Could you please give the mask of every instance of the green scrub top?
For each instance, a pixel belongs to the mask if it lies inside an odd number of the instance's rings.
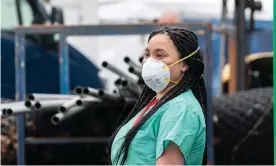
[[[206,128],[204,115],[201,106],[190,89],[186,91],[165,104],[150,118],[143,124],[132,141],[129,148],[128,155],[125,165],[156,165],[156,159],[160,157],[170,141],[174,142],[180,149],[184,157],[185,165],[201,165],[202,163],[206,139],[206,134],[205,132]],[[122,127],[117,134],[113,142],[111,150],[111,158],[113,166],[116,164],[114,160],[116,155],[120,148],[124,140],[123,138],[132,127],[135,120],[142,111],[142,109],[140,112]],[[119,160],[118,164],[120,164]]]

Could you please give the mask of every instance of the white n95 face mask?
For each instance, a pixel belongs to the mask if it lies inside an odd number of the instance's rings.
[[[164,62],[156,60],[150,57],[144,61],[144,63],[142,69],[142,77],[146,85],[154,91],[157,92],[163,91],[168,85],[171,82],[177,84],[178,82],[170,80],[170,71],[169,67],[170,67],[190,57],[196,53],[199,49],[199,46],[196,51],[195,51],[189,55],[177,61],[170,65],[166,65]]]

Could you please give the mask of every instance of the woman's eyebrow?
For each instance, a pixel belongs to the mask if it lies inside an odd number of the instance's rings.
[[[153,51],[155,52],[162,52],[167,53],[164,49],[158,48]],[[149,49],[150,48],[145,48],[145,52],[150,52]]]
[[[164,49],[158,48],[154,51],[159,52],[165,52],[166,54],[166,51]]]

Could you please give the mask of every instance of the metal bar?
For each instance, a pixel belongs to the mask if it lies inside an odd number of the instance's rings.
[[[229,34],[224,33],[222,34],[220,34],[220,43],[219,58],[219,64],[218,71],[222,71],[225,64],[226,46],[227,48],[226,44],[227,36]],[[218,79],[219,77],[218,91],[217,95],[219,96],[220,95],[223,93],[223,85],[221,81],[222,79],[222,74],[219,73]]]
[[[228,92],[231,93],[235,92],[237,88],[236,79],[238,79],[239,78],[235,75],[239,74],[235,71],[238,70],[235,68],[236,64],[236,62],[235,58],[237,57],[236,54],[237,53],[236,48],[237,50],[236,45],[236,39],[235,41],[234,36],[228,36],[228,42],[227,40],[228,48],[228,59],[230,67],[230,77],[228,81]]]
[[[22,13],[21,10],[22,12],[21,8],[21,4],[19,4],[23,2],[19,0],[17,0],[15,1],[16,5],[16,9],[18,21],[18,24],[21,25],[23,24],[22,15]]]
[[[92,35],[96,36],[101,35],[121,35],[142,34],[148,34],[153,31],[160,28],[167,26],[182,27],[196,31],[201,30],[208,26],[209,22],[202,22],[198,23],[193,23],[171,24],[137,24],[127,25],[129,24],[123,25],[94,25],[72,26],[65,26],[61,25],[57,26],[39,25],[36,25],[28,27],[20,27],[15,29],[16,33],[35,34],[42,34],[57,33],[62,32],[68,35],[73,36],[88,35],[92,36]]]
[[[93,26],[92,27],[86,26],[80,27],[80,29],[77,27],[67,27],[63,29],[66,34],[70,34],[70,36],[90,35],[96,36],[101,35],[101,36],[106,35],[110,36],[115,35],[133,35],[140,34],[138,35],[148,34],[157,29],[168,26],[179,27],[183,27],[187,29],[190,29],[196,32],[199,31],[201,32],[202,29],[204,29],[204,26],[200,24],[183,24],[165,25],[161,25],[155,24],[157,25],[128,25],[130,26],[125,25],[121,26],[116,25],[102,26],[97,27]]]
[[[6,109],[14,107],[19,105],[23,105],[24,106],[25,105],[25,101],[14,101],[16,102],[12,101],[14,102],[2,103],[1,104],[1,109]]]
[[[244,58],[245,34],[245,14],[246,0],[235,0],[235,21],[236,27],[238,27],[235,32],[236,44],[236,55],[235,62],[236,60],[235,66],[231,66],[231,69],[236,68],[236,72],[235,76],[237,77],[236,80],[236,85],[237,91],[246,89],[245,88],[245,67]],[[232,75],[231,73],[231,77],[232,79]]]
[[[208,165],[210,165],[214,164],[214,158],[213,139],[213,126],[212,115],[213,117],[212,110],[212,82],[213,62],[213,52],[212,47],[213,49],[212,40],[212,28],[210,28],[206,30],[206,46],[207,54],[204,59],[204,63],[206,66],[207,73],[204,75],[206,82],[206,89],[207,95],[206,93],[207,99],[207,159]]]
[[[29,97],[26,97],[30,100],[40,101],[41,100],[69,100],[78,96],[79,95],[72,95],[68,94],[70,95],[65,94],[61,95],[62,94],[52,94],[38,93],[34,93],[27,96]]]
[[[100,138],[94,137],[90,137],[92,138],[86,137],[77,137],[69,138],[71,137],[65,138],[43,138],[27,137],[25,140],[26,144],[68,144],[85,143],[107,143],[109,139],[108,137],[98,137]]]
[[[59,75],[60,83],[60,93],[63,94],[68,94],[70,93],[69,76],[69,61],[68,50],[68,46],[66,41],[66,37],[68,37],[62,33],[60,33],[60,41],[59,50],[60,48],[59,55],[59,63],[60,77]]]
[[[15,33],[33,34],[46,34],[61,33],[62,29],[62,28],[66,27],[62,25],[33,25],[31,26],[26,26],[28,27],[21,26],[17,26],[19,27],[15,28]]]
[[[219,58],[219,66],[218,71],[222,71],[223,68],[225,63],[226,47],[226,36],[229,35],[225,32],[222,32],[220,35],[220,41]],[[222,7],[221,21],[220,25],[222,28],[222,29],[226,27],[227,11],[227,0],[223,0]],[[222,79],[222,74],[219,74],[218,79],[219,77],[218,92],[216,95],[221,95],[223,91],[223,85],[221,81]]]
[[[25,83],[26,85],[25,68],[25,36],[22,34],[17,34],[15,37],[15,57],[16,83],[16,99],[19,100],[25,100],[26,88]],[[24,141],[25,137],[25,119],[24,114],[23,114],[16,116],[17,124],[18,140],[18,144],[17,159],[18,165],[24,165],[25,163],[25,145]]]

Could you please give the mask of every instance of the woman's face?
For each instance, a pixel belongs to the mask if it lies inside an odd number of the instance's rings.
[[[179,53],[173,42],[168,35],[164,34],[157,34],[151,38],[145,50],[145,59],[149,57],[156,59],[154,60],[162,61],[166,64],[169,65],[181,59],[179,55]],[[188,68],[188,66],[182,61],[170,67],[171,78],[169,78],[173,81],[180,81],[184,74],[184,73]]]

